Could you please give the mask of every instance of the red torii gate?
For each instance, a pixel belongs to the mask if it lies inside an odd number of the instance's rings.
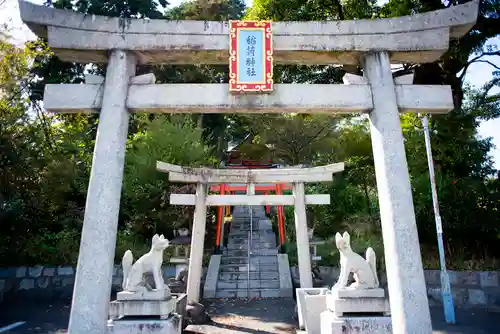
[[[247,185],[235,185],[221,184],[219,185],[213,185],[210,187],[210,191],[221,195],[228,194],[230,195],[240,191],[247,192]],[[292,184],[268,184],[270,185],[255,184],[255,191],[263,191],[266,196],[269,192],[273,192],[277,195],[282,195],[284,190],[292,190]],[[217,231],[216,240],[216,249],[220,249],[222,238],[224,215],[224,208],[227,214],[230,213],[230,206],[222,207],[221,205],[218,209]],[[285,242],[285,233],[284,220],[285,218],[283,206],[278,206],[277,210],[278,218],[278,226],[280,246],[282,246]],[[270,214],[270,206],[266,204],[266,213]]]

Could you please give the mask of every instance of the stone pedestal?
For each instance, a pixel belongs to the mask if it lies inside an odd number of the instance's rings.
[[[139,316],[157,316],[161,319],[167,319],[171,313],[175,311],[176,307],[175,299],[172,298],[164,301],[154,300],[131,300],[123,301],[117,300],[110,303],[109,315],[112,320],[119,319],[123,317],[132,316],[134,317]]]
[[[321,312],[321,334],[338,334],[392,334],[392,324],[390,316],[372,316],[368,317],[364,316],[352,316],[338,317],[333,313],[329,311]]]
[[[180,334],[182,331],[182,317],[179,315],[174,313],[166,319],[154,319],[132,320],[126,320],[124,319],[115,321],[110,319],[107,326],[108,334]]]
[[[355,313],[371,314],[379,314],[390,315],[390,306],[388,301],[385,297],[385,293],[383,289],[357,290],[349,290],[333,290],[331,295],[328,295],[326,301],[328,310],[334,313],[337,317],[341,317],[345,314]]]
[[[109,309],[109,320],[107,328],[109,334],[148,333],[175,334],[180,334],[182,331],[182,315],[177,313],[178,309],[178,298],[172,297],[170,292],[167,288],[166,290],[156,290],[141,292],[134,292],[122,291],[117,294],[117,300],[111,302]]]
[[[326,305],[326,299],[329,288],[296,288],[297,304],[297,308],[299,327],[301,329],[305,329],[310,334],[315,333],[306,325],[310,324],[312,325],[317,324],[319,328],[319,316],[323,311],[327,310]]]
[[[149,300],[157,301],[161,301],[170,300],[171,294],[168,288],[164,290],[153,290],[140,292],[136,292],[122,291],[117,293],[117,300],[120,301],[151,301]]]
[[[392,326],[390,314],[390,306],[388,301],[385,297],[385,291],[381,289],[358,290],[344,289],[335,289],[326,298],[326,303],[327,311],[321,313],[321,334],[338,334],[355,333],[359,334],[382,333],[392,333]]]

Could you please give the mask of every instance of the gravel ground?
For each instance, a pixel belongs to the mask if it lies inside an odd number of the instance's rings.
[[[273,333],[277,334],[288,333],[296,333],[294,315],[294,301],[290,299],[276,299],[254,300],[218,300],[206,305],[214,322],[209,325],[197,326],[191,325],[186,329],[186,333],[227,334],[255,334],[260,333],[264,334]],[[55,334],[66,333],[70,307],[70,296],[52,296],[48,298],[44,296],[18,296],[4,301],[0,306],[0,333],[19,334]],[[433,307],[432,312],[434,334],[489,334],[500,333],[500,314],[479,310],[457,310],[456,317],[459,323],[452,326],[444,324],[442,309]],[[26,323],[10,331],[2,331],[2,327],[21,321]]]

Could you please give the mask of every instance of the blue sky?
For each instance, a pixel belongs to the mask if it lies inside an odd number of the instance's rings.
[[[6,0],[0,8],[0,22],[4,22],[8,24],[11,29],[11,34],[15,42],[22,43],[27,40],[35,38],[27,27],[22,24],[19,14],[17,0]],[[490,153],[494,159],[496,168],[500,170],[500,118],[482,123],[479,129],[479,136],[484,137],[491,137],[496,148]],[[492,67],[486,63],[477,63],[470,66],[465,80],[476,87],[480,87],[492,78]],[[500,59],[491,58],[484,58],[500,66]],[[185,0],[170,0],[171,5],[176,6]],[[500,45],[500,38],[496,38],[489,43],[493,44]],[[32,2],[40,4],[45,0],[29,0]],[[247,4],[251,5],[254,0],[246,0]],[[498,93],[500,89],[495,89],[491,93]],[[384,2],[384,0],[379,1]]]

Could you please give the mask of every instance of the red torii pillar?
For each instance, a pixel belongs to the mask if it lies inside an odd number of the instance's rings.
[[[224,224],[224,217],[225,219],[224,211],[225,207],[223,206],[219,206],[218,209],[218,213],[217,218],[218,218],[216,234],[216,252],[218,253],[220,250],[220,248],[222,240],[222,235]],[[219,189],[220,195],[224,195],[225,190],[226,186],[224,185],[220,185]]]
[[[218,213],[216,243],[216,251],[219,253],[222,241],[222,234],[224,226],[224,210],[228,217],[230,214],[230,206],[223,207],[222,206],[218,208]],[[276,195],[283,195],[283,190],[287,190],[291,189],[291,185],[287,184],[261,185],[255,184],[255,191],[264,191],[265,195],[269,195],[269,192],[274,191]],[[283,206],[278,206],[277,210],[279,241],[280,246],[284,245],[286,239],[285,226],[285,215]],[[231,186],[224,184],[219,185],[214,185],[210,187],[210,190],[216,193],[223,195],[228,193],[232,194],[237,191],[247,191],[247,187],[245,185],[241,186]],[[266,213],[270,214],[270,206],[266,204]]]
[[[283,206],[279,206],[277,207],[278,213],[277,211],[278,217],[278,227],[280,244],[281,248],[284,245],[285,241],[285,220],[284,222],[285,217],[284,210]],[[279,184],[276,184],[276,194],[278,195],[282,195],[282,193],[283,185]]]

